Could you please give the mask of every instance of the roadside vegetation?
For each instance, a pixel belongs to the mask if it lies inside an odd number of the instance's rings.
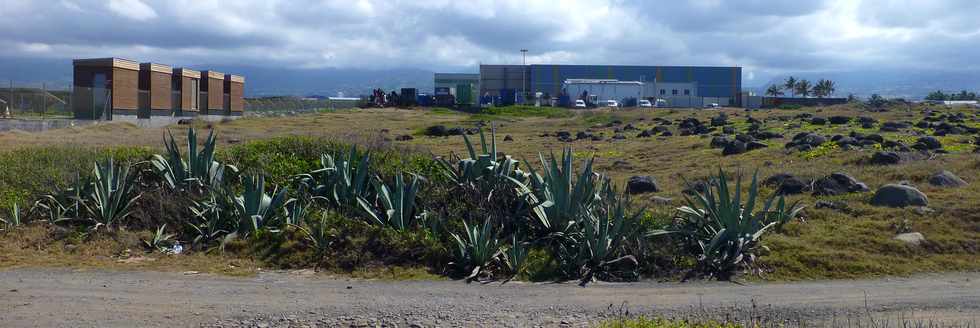
[[[709,140],[697,135],[616,140],[607,135],[600,141],[555,141],[555,130],[610,130],[668,120],[678,121],[705,114],[678,110],[573,112],[565,109],[528,110],[503,108],[481,113],[364,110],[324,113],[294,118],[252,118],[193,129],[173,128],[161,139],[134,128],[131,138],[80,147],[44,144],[44,133],[31,141],[37,144],[0,151],[0,164],[12,173],[0,177],[0,262],[5,266],[63,266],[156,267],[243,274],[262,268],[304,269],[362,277],[396,279],[429,279],[441,277],[471,281],[631,281],[649,277],[664,279],[781,279],[844,278],[977,269],[977,233],[971,189],[927,189],[931,202],[928,222],[917,210],[869,206],[870,193],[826,196],[784,195],[765,178],[786,171],[816,178],[844,169],[872,186],[904,179],[922,183],[939,164],[968,177],[980,167],[971,153],[973,140],[960,136],[939,137],[948,154],[895,166],[863,165],[863,155],[829,142],[800,152],[773,147],[728,157],[708,147]],[[833,133],[841,126],[783,123],[772,120],[764,128],[778,133]],[[641,173],[659,176],[656,194],[627,192],[627,177]],[[449,137],[424,136],[433,113],[446,125],[476,126]],[[897,232],[924,232],[929,240],[914,246],[892,238]],[[93,136],[112,133],[109,126],[50,132]],[[914,142],[917,137],[901,133],[882,133],[886,138]],[[385,127],[380,136],[360,123],[366,120]],[[832,113],[862,111],[850,105],[826,109]],[[762,118],[793,114],[776,110],[751,115]],[[741,131],[754,128],[739,121],[728,124]],[[497,128],[489,121],[503,119]]]

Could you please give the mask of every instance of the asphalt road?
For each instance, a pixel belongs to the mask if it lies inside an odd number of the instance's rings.
[[[768,323],[792,324],[804,320],[810,327],[819,324],[842,326],[849,321],[874,319],[892,325],[908,319],[973,325],[980,323],[980,273],[951,273],[898,278],[781,283],[755,283],[744,285],[715,282],[676,283],[643,282],[623,284],[592,284],[584,288],[571,284],[537,283],[471,284],[455,281],[429,281],[395,282],[354,280],[292,272],[265,273],[247,279],[187,273],[76,271],[64,269],[0,269],[0,327],[336,327],[364,326],[411,327],[415,326],[470,327],[589,326],[599,321],[620,316],[650,315],[680,318],[723,318],[735,319],[762,318]]]

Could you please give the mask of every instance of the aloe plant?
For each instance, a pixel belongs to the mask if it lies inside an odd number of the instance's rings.
[[[88,196],[87,201],[82,203],[92,216],[88,219],[94,223],[94,228],[104,227],[108,229],[112,229],[131,214],[131,209],[141,195],[137,190],[136,175],[130,173],[128,165],[116,166],[111,158],[105,164],[95,163],[94,175],[92,192]]]
[[[278,214],[284,212],[287,205],[293,201],[292,199],[287,200],[286,196],[287,192],[286,187],[280,190],[276,187],[271,195],[265,193],[265,178],[259,174],[245,179],[243,194],[235,198],[235,208],[237,216],[239,220],[238,229],[238,233],[243,236],[248,234],[257,232],[261,229],[272,224]]]
[[[152,156],[150,162],[155,171],[170,189],[185,189],[192,186],[202,187],[219,185],[223,182],[225,170],[238,171],[236,167],[229,165],[223,165],[215,160],[216,137],[212,129],[201,150],[198,152],[197,133],[193,128],[189,128],[187,134],[187,159],[185,160],[171,131],[167,130],[170,138],[164,137],[164,142],[167,152],[166,157],[158,154]]]
[[[476,226],[470,227],[464,220],[465,240],[455,233],[451,234],[457,244],[457,248],[454,261],[450,264],[467,273],[465,281],[469,282],[477,279],[481,273],[490,273],[490,267],[497,259],[501,252],[501,243],[497,237],[489,218],[484,221],[483,226]]]
[[[419,222],[425,222],[425,211],[416,211],[415,207],[416,197],[421,183],[418,175],[413,175],[411,183],[406,184],[402,175],[395,175],[394,188],[390,188],[377,177],[373,183],[376,191],[376,202],[371,202],[363,197],[358,196],[358,201],[367,216],[379,225],[389,226],[399,230],[404,230]]]
[[[756,204],[759,193],[757,178],[758,172],[754,174],[744,204],[741,197],[741,174],[737,178],[734,190],[730,190],[725,173],[719,169],[717,183],[714,189],[709,188],[703,193],[699,192],[693,197],[684,196],[688,205],[678,209],[678,217],[683,225],[678,230],[696,241],[699,252],[697,267],[689,273],[688,277],[699,275],[728,281],[741,269],[751,267],[756,260],[760,239],[768,230],[782,222],[795,218],[801,208],[797,204],[787,210],[782,196],[773,195],[766,201],[761,209],[756,210]],[[779,201],[775,209],[771,206],[778,197]]]
[[[202,200],[195,200],[190,209],[194,214],[194,221],[187,223],[194,231],[193,245],[200,249],[208,249],[214,242],[223,240],[228,235],[239,230],[239,221],[235,215],[235,197],[225,187],[210,189],[206,199]]]
[[[464,159],[454,153],[450,155],[450,159],[441,158],[437,159],[444,175],[456,184],[473,184],[481,182],[492,185],[498,183],[506,182],[508,177],[522,181],[526,180],[527,174],[519,169],[520,162],[508,156],[504,156],[500,161],[497,156],[498,152],[495,139],[495,128],[491,125],[490,140],[489,144],[482,128],[479,129],[481,152],[477,153],[473,144],[467,135],[463,135],[469,157]]]
[[[90,179],[84,178],[77,173],[72,185],[68,188],[58,189],[53,193],[41,196],[34,204],[30,211],[32,213],[40,212],[41,216],[46,217],[49,222],[56,223],[74,220],[78,220],[84,215],[82,203],[85,197],[90,194],[93,186]]]
[[[352,212],[359,208],[358,197],[369,197],[369,172],[370,154],[359,155],[356,147],[352,147],[347,156],[336,161],[333,156],[325,154],[321,155],[321,168],[310,173],[298,176],[299,182],[309,187],[312,194],[329,200],[330,204],[343,211]]]

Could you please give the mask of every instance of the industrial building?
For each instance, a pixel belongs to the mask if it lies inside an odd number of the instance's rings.
[[[557,97],[563,94],[573,97],[578,96],[565,91],[565,82],[572,80],[611,80],[639,82],[643,84],[643,99],[663,99],[671,107],[699,107],[707,104],[716,103],[722,106],[741,106],[741,67],[658,66],[573,65],[480,65],[479,95],[484,96],[515,99],[503,99],[503,103],[521,102],[539,94],[547,98]]]
[[[244,110],[244,77],[212,71],[198,71],[155,63],[142,63],[120,58],[96,58],[92,59],[77,59],[73,61],[73,97],[72,104],[74,116],[79,119],[107,120],[122,119],[150,119],[154,117],[178,117],[203,115],[226,116],[241,116]]]
[[[456,73],[434,73],[434,95],[438,96],[451,95],[455,97],[455,101],[457,105],[476,105],[476,99],[475,93],[479,90],[480,74]]]

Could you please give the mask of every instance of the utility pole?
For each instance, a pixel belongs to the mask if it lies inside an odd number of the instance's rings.
[[[521,49],[520,51],[522,54],[522,96],[526,102],[527,95],[526,84],[526,68],[527,70],[526,61],[526,53],[529,51],[526,49]]]

